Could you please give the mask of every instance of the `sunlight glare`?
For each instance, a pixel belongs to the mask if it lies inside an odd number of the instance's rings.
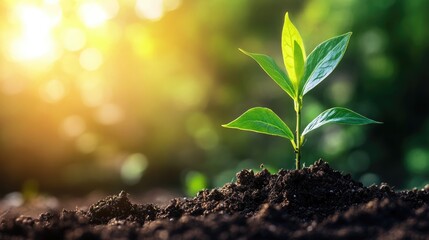
[[[90,28],[95,28],[100,26],[104,24],[108,20],[116,16],[119,10],[119,3],[115,0],[106,0],[102,1],[93,1],[85,2],[80,5],[78,13],[81,19],[86,26]]]
[[[161,19],[164,13],[163,4],[163,0],[137,0],[136,3],[136,7],[135,5],[137,15],[142,18],[154,21]]]
[[[10,54],[13,60],[20,61],[29,61],[44,58],[52,60],[57,57],[58,54],[55,42],[52,35],[52,29],[60,23],[62,16],[62,9],[57,5],[52,5],[41,7],[39,7],[27,4],[16,5],[14,13],[21,24],[21,32],[18,38],[11,43]]]
[[[44,0],[44,3],[47,4],[59,4],[60,2],[60,0]]]
[[[164,5],[163,3],[165,10],[170,11],[172,11],[178,8],[181,4],[181,0],[164,0]]]

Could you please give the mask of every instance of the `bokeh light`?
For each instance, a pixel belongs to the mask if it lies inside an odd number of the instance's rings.
[[[408,151],[406,155],[406,166],[409,170],[410,171],[415,174],[421,174],[427,172],[429,169],[429,153],[427,149],[417,148],[413,148]]]
[[[186,173],[185,180],[186,191],[187,195],[191,197],[195,196],[198,192],[206,188],[207,188],[207,179],[205,175],[203,173],[195,171],[190,171]]]
[[[86,36],[84,32],[81,29],[77,28],[68,28],[70,29],[65,29],[62,35],[62,39],[64,48],[69,51],[78,51],[82,49],[85,46],[86,42]]]
[[[281,67],[280,35],[285,11],[289,11],[290,16],[302,34],[307,54],[323,40],[349,31],[353,32],[349,47],[342,61],[332,75],[305,97],[302,115],[304,126],[325,109],[336,106],[344,106],[385,123],[378,126],[355,127],[331,125],[311,133],[304,145],[303,161],[307,166],[320,158],[368,185],[383,181],[401,188],[422,185],[429,180],[429,100],[429,77],[424,66],[428,59],[428,1],[313,0],[293,1],[243,1],[213,0],[199,1],[165,0],[0,0],[0,140],[0,193],[20,191],[31,182],[38,186],[39,192],[84,193],[98,188],[113,191],[120,189],[145,190],[149,188],[164,187],[180,189],[192,196],[201,187],[220,186],[233,180],[236,172],[243,168],[257,169],[261,163],[274,171],[280,168],[293,168],[294,150],[281,139],[224,129],[219,127],[253,106],[270,107],[290,125],[294,127],[292,103],[280,88],[250,59],[240,53],[237,48],[271,55]]]
[[[58,80],[54,79],[47,82],[40,88],[40,94],[43,100],[44,100],[49,103],[54,103],[60,101],[65,95],[65,88],[62,82]]]
[[[88,48],[81,52],[79,60],[80,64],[85,70],[92,71],[96,70],[102,65],[103,61],[103,57],[100,51],[95,48]]]
[[[44,59],[53,61],[60,54],[52,35],[54,28],[60,24],[62,16],[62,11],[58,4],[45,4],[41,7],[30,4],[16,4],[13,9],[12,15],[11,17],[13,22],[18,22],[17,31],[12,34],[13,39],[9,46],[10,55],[13,60],[18,61],[28,61],[40,59]]]
[[[136,154],[132,154],[126,158],[121,167],[121,177],[123,181],[127,184],[132,185],[138,183],[147,167],[148,163],[147,159],[143,154],[139,153],[134,153]]]
[[[145,18],[151,20],[160,20],[163,15],[163,0],[137,0],[136,3],[136,11],[139,17]]]
[[[115,17],[119,10],[119,3],[115,0],[92,0],[90,1],[85,1],[80,4],[78,12],[81,19],[86,26],[90,28],[95,28],[100,26],[104,24],[108,20]]]
[[[109,104],[103,104],[103,105],[99,107],[98,111],[96,113],[96,117],[98,121],[102,124],[108,125],[117,123],[123,119],[123,113],[121,107],[117,105],[112,103],[107,103]]]
[[[76,140],[76,149],[80,152],[84,154],[87,154],[92,153],[96,150],[99,140],[96,134],[90,132],[86,132],[78,137]]]
[[[77,115],[72,115],[65,118],[62,124],[61,131],[67,137],[71,138],[75,138],[81,135],[86,129],[86,127],[85,120],[81,117]]]
[[[160,20],[162,18],[166,11],[171,11],[176,9],[180,6],[181,2],[181,0],[137,0],[136,2],[135,9],[138,16],[144,19],[146,19],[154,21]]]

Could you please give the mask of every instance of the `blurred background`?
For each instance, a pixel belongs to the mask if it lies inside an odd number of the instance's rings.
[[[303,150],[303,160],[307,166],[322,158],[335,168],[368,185],[387,182],[399,189],[425,186],[429,179],[429,54],[429,1],[361,0],[313,0],[289,1],[267,0],[204,0],[2,0],[0,6],[0,196],[13,192],[82,195],[95,190],[141,192],[156,188],[174,189],[190,196],[203,187],[217,187],[233,180],[236,172],[244,168],[258,169],[261,163],[271,171],[294,168],[294,154],[288,141],[280,138],[221,128],[221,124],[231,121],[250,107],[262,106],[271,108],[294,127],[294,114],[292,101],[252,60],[239,52],[236,48],[271,55],[282,67],[280,41],[284,14],[287,10],[301,34],[309,54],[319,42],[352,30],[351,42],[343,60],[332,74],[304,99],[303,118],[304,126],[325,109],[335,106],[345,106],[383,123],[383,125],[355,126],[329,125],[310,134]]]

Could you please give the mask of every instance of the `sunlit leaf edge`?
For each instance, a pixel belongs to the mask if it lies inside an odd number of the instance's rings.
[[[335,107],[326,110],[320,114],[307,125],[302,134],[303,137],[310,132],[326,124],[331,123],[343,124],[352,125],[378,124],[383,123],[368,118],[364,116],[349,109],[340,107]],[[339,114],[348,115],[347,117],[337,116]]]
[[[248,110],[237,118],[229,123],[222,125],[223,127],[236,129],[260,133],[270,135],[282,137],[290,140],[294,140],[294,136],[287,124],[282,121],[278,115],[274,113],[271,109],[262,107],[255,107]],[[279,132],[272,131],[268,128],[264,130],[259,129],[254,125],[250,124],[250,126],[244,126],[243,122],[251,122],[265,125],[274,128]],[[260,116],[266,117],[265,119],[261,119]],[[248,120],[245,118],[249,118]]]
[[[347,49],[352,33],[353,32],[349,32],[344,34],[333,37],[324,41],[317,46],[309,55],[305,63],[305,73],[298,89],[299,95],[304,95],[314,88],[330,75],[335,69],[341,61]],[[335,60],[335,64],[329,68],[332,68],[320,78],[316,82],[312,77],[318,68],[323,64],[325,59],[337,48],[341,48],[342,46],[343,48],[339,57]],[[333,46],[329,52],[318,61],[309,73],[309,68],[308,64],[311,63],[312,58],[316,57],[319,52],[323,50],[323,46],[328,44],[333,41],[338,39],[338,43]],[[345,39],[347,39],[343,45],[338,45]]]
[[[264,54],[254,53],[248,52],[240,48],[238,49],[244,54],[250,57],[257,62],[262,69],[266,72],[268,76],[275,81],[277,85],[281,88],[282,88],[293,100],[296,94],[296,93],[293,85],[289,78],[283,70],[282,71],[275,62],[274,59],[269,56]]]
[[[289,17],[288,12],[286,12],[284,20],[284,25],[283,25],[281,41],[281,46],[284,64],[291,81],[294,85],[297,91],[298,90],[299,82],[298,76],[296,76],[294,50],[294,43],[296,42],[301,48],[302,58],[305,63],[306,56],[304,44],[301,36],[298,30],[295,26],[291,21]]]

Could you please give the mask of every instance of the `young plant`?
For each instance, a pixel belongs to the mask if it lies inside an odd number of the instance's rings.
[[[357,113],[346,108],[337,107],[331,108],[323,112],[308,124],[302,132],[301,125],[301,112],[303,105],[303,96],[324,80],[335,68],[342,58],[346,50],[351,34],[351,32],[326,40],[320,44],[307,56],[305,50],[303,42],[299,32],[289,19],[288,13],[286,13],[282,34],[282,39],[281,43],[283,58],[287,74],[277,66],[275,62],[271,57],[262,54],[252,53],[239,49],[242,52],[255,60],[260,66],[294,101],[294,109],[296,113],[296,129],[294,135],[288,126],[269,108],[257,107],[250,109],[236,119],[229,123],[221,126],[228,128],[232,128],[277,136],[289,139],[294,149],[296,157],[296,169],[300,169],[301,163],[301,149],[305,138],[308,133],[328,123],[359,125],[375,123],[381,123],[365,117]]]

